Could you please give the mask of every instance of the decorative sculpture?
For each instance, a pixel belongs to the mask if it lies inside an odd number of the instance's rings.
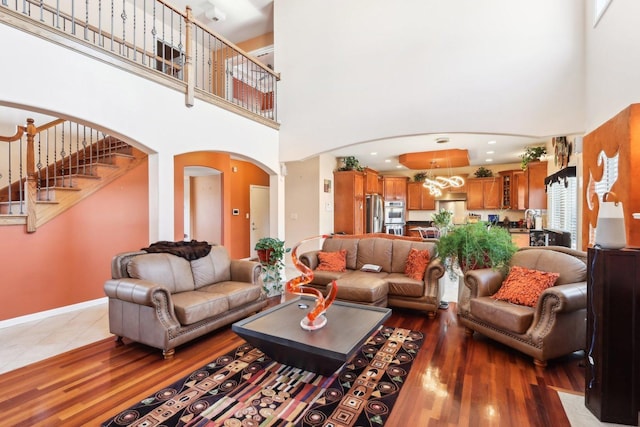
[[[335,279],[329,286],[329,292],[326,298],[318,289],[302,286],[311,282],[314,276],[313,271],[308,267],[299,261],[297,254],[298,247],[304,243],[317,238],[327,238],[327,235],[322,235],[301,240],[293,248],[291,252],[292,260],[295,266],[302,274],[286,282],[286,291],[298,295],[310,295],[316,298],[316,304],[314,309],[307,313],[307,315],[301,320],[300,325],[304,330],[314,330],[319,329],[326,325],[327,321],[325,314],[326,310],[334,302],[338,289]]]

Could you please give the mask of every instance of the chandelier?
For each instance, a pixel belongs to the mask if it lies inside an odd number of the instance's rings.
[[[458,188],[463,186],[465,182],[463,178],[459,176],[454,175],[449,177],[439,176],[436,177],[428,176],[425,180],[423,184],[424,187],[429,189],[431,195],[437,197],[442,195],[442,190],[448,188]]]

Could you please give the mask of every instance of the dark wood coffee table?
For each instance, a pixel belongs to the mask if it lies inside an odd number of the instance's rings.
[[[391,309],[336,301],[327,309],[326,315],[328,322],[323,328],[312,331],[303,330],[299,322],[315,305],[315,299],[303,296],[288,301],[233,324],[231,330],[278,362],[297,367],[324,375],[331,375],[350,359],[371,334],[391,315]]]

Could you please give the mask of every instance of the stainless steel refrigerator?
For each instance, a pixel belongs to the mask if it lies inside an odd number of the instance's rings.
[[[384,208],[383,199],[381,195],[369,194],[371,195],[366,195],[365,226],[366,233],[377,233],[382,232],[384,221]]]

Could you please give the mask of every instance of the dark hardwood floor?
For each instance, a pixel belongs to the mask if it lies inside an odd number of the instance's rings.
[[[584,390],[583,354],[579,352],[564,358],[551,361],[546,369],[536,368],[530,358],[477,334],[471,339],[466,338],[455,313],[455,303],[447,311],[440,310],[435,320],[430,320],[421,312],[395,309],[386,324],[425,332],[425,340],[386,426],[551,426],[558,427],[570,425],[564,412],[556,390],[580,393]],[[0,376],[0,426],[96,426],[118,412],[212,360],[214,356],[222,354],[238,346],[241,340],[227,327],[177,349],[175,359],[164,361],[160,351],[135,343],[119,345],[112,339],[106,339]]]

